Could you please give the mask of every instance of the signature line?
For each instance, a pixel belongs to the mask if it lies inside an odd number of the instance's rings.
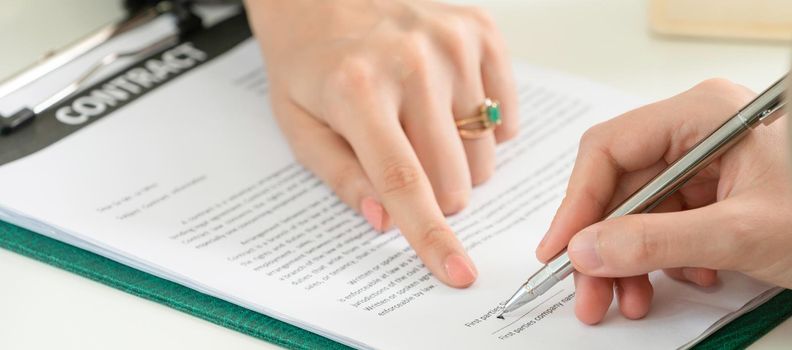
[[[526,316],[540,306],[553,298],[557,295],[564,291],[564,289],[561,289],[540,303],[536,305],[524,314],[515,320],[503,327],[498,329],[490,334],[493,335],[499,332],[504,329],[509,327],[521,319]]]

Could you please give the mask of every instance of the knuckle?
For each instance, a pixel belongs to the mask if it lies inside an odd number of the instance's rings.
[[[472,6],[466,8],[465,11],[482,29],[488,30],[492,30],[496,28],[495,20],[489,12],[481,7]]]
[[[627,249],[624,256],[625,263],[635,266],[639,266],[656,261],[663,255],[662,246],[654,235],[650,234],[642,215],[637,215],[630,226],[630,232],[625,232],[621,234],[630,236],[628,241],[632,242],[632,249]]]
[[[447,215],[453,214],[459,212],[467,206],[469,199],[469,193],[468,189],[463,191],[441,193],[437,196],[437,200],[440,207],[443,213]]]
[[[338,93],[358,94],[367,91],[375,85],[375,67],[366,59],[358,56],[350,55],[340,60],[340,61],[331,73],[328,82],[327,91],[334,95]]]
[[[746,200],[739,206],[732,204],[720,203],[718,210],[718,220],[721,226],[731,228],[718,235],[724,235],[729,234],[729,236],[725,236],[726,239],[739,239],[743,237],[754,235],[762,231],[762,227],[766,225],[765,216],[755,208],[755,203],[750,200]]]
[[[354,191],[354,187],[357,180],[358,173],[356,165],[349,165],[340,168],[329,178],[329,185],[338,196],[343,198],[351,195]]]
[[[495,170],[494,160],[492,161],[486,162],[486,164],[478,164],[470,168],[471,176],[472,185],[476,186],[481,184],[485,182],[492,177]]]
[[[741,219],[733,219],[729,220],[730,224],[733,229],[732,234],[727,237],[727,239],[734,240],[738,240],[739,237],[745,237],[757,233],[757,224],[759,228],[762,224],[756,222],[755,216],[751,216],[742,214],[733,218],[739,217]]]
[[[741,108],[744,104],[751,100],[755,94],[744,86],[735,83],[730,80],[723,78],[710,78],[694,86],[691,90],[697,93],[700,93],[708,97],[718,104],[728,108],[730,110]]]
[[[415,239],[415,247],[423,251],[437,251],[441,250],[448,245],[448,239],[453,233],[447,225],[443,224],[433,224],[428,226],[428,228],[420,232]]]
[[[296,161],[305,168],[315,173],[317,173],[314,168],[316,164],[316,154],[314,145],[310,142],[307,142],[307,138],[298,136],[294,130],[283,130],[287,137],[287,141]]]
[[[718,227],[726,227],[729,229],[721,230],[717,233],[718,239],[715,241],[708,239],[709,235],[703,235],[701,242],[696,242],[704,248],[708,249],[707,253],[702,255],[705,261],[705,267],[719,269],[740,270],[751,267],[740,259],[736,259],[733,253],[733,249],[737,247],[746,256],[760,256],[765,252],[764,248],[757,245],[754,240],[746,239],[748,237],[756,237],[757,230],[761,231],[763,224],[761,215],[752,215],[741,208],[726,206],[721,208],[724,211],[719,219]]]
[[[736,208],[728,210],[734,212],[724,215],[724,219],[727,223],[722,226],[731,228],[719,233],[719,247],[714,254],[721,260],[715,263],[719,266],[717,267],[738,269],[746,266],[734,266],[738,259],[734,259],[732,252],[735,247],[739,247],[740,251],[744,252],[745,256],[760,256],[767,251],[764,240],[754,238],[759,236],[766,229],[768,220],[762,213],[750,212]]]
[[[401,39],[401,55],[406,58],[407,63],[413,73],[424,74],[428,73],[429,56],[427,46],[427,39],[424,33],[418,31],[414,31],[404,35]]]
[[[736,84],[730,80],[723,78],[716,78],[707,79],[694,86],[694,89],[697,89],[709,91],[718,91],[722,92],[725,91],[729,91],[738,88]]]
[[[601,212],[605,212],[607,208],[609,203],[609,199],[600,197],[595,193],[595,189],[589,186],[584,187],[580,187],[576,188],[575,194],[577,194],[576,198],[581,201],[593,206],[597,211]]]
[[[411,191],[418,186],[421,180],[420,170],[415,166],[403,161],[388,161],[382,171],[383,191],[383,195],[391,195]]]
[[[602,137],[603,130],[605,127],[603,123],[599,123],[586,130],[582,135],[580,139],[580,144],[581,148],[588,148],[598,144]]]
[[[447,16],[437,22],[437,29],[444,44],[451,52],[452,57],[458,58],[464,56],[469,38],[467,26],[462,18],[455,16]]]

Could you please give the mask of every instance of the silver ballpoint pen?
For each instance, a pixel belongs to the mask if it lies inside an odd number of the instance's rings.
[[[787,76],[785,75],[705,138],[699,142],[686,153],[625,200],[603,219],[606,220],[631,214],[648,212],[683,185],[699,171],[737,142],[749,131],[762,123],[766,125],[777,119],[782,113],[776,113],[785,105],[784,96]],[[571,274],[575,270],[565,249],[528,279],[506,303],[499,318],[511,313],[548,291],[556,284]]]

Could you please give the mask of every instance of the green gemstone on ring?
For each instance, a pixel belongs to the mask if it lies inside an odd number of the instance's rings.
[[[500,106],[498,102],[493,102],[486,105],[486,109],[485,112],[489,123],[497,125],[501,123],[501,115]]]

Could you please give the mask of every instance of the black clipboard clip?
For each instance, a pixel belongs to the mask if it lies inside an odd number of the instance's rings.
[[[176,20],[177,32],[164,37],[136,49],[114,52],[107,55],[91,66],[82,74],[66,86],[32,107],[25,107],[9,116],[0,115],[0,136],[8,135],[34,121],[39,113],[79,92],[91,78],[98,74],[105,68],[121,59],[138,59],[177,43],[187,35],[204,28],[202,19],[193,10],[192,2],[176,0],[166,1],[136,1],[128,0],[123,3],[128,14],[124,18],[105,27],[71,46],[82,51],[75,53],[71,51],[71,57],[67,57],[52,65],[47,65],[46,60],[27,74],[20,74],[6,93],[11,92],[28,84],[61,67],[61,66],[103,44],[123,33],[141,26],[162,15],[172,15]]]

